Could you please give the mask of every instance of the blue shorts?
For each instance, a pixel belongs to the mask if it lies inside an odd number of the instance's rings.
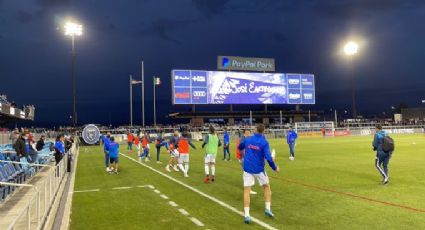
[[[111,164],[118,163],[118,157],[110,157],[110,162]]]

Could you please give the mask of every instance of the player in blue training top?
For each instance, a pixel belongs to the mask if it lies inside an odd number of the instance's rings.
[[[230,135],[228,131],[227,132],[227,128],[224,128],[224,132],[223,141],[224,145],[223,146],[223,159],[221,160],[226,160],[226,154],[227,156],[227,160],[230,161],[230,149],[229,151],[230,145],[229,147],[230,141]]]
[[[104,156],[106,171],[108,171],[109,167],[109,151],[110,137],[111,133],[109,132],[105,135],[107,136],[101,135],[100,138],[102,140],[104,147]]]
[[[245,223],[249,224],[251,220],[249,212],[250,202],[250,194],[251,188],[255,183],[255,178],[264,189],[265,203],[265,215],[269,217],[273,217],[274,216],[271,210],[271,191],[269,183],[269,179],[265,171],[265,165],[264,160],[267,160],[268,164],[275,172],[279,172],[279,168],[275,164],[272,158],[270,151],[269,143],[268,142],[263,134],[265,128],[263,124],[259,124],[257,127],[257,132],[253,136],[247,137],[239,144],[238,149],[240,150],[244,150],[243,161],[243,165],[244,201]]]
[[[294,160],[295,158],[294,153],[295,155],[295,150],[296,140],[298,137],[297,133],[290,127],[287,133],[287,143],[289,147],[290,152],[290,156],[289,158],[290,160]]]
[[[109,152],[110,166],[109,171],[110,173],[114,172],[114,173],[118,174],[118,162],[119,148],[119,144],[115,142],[114,137],[110,137]]]

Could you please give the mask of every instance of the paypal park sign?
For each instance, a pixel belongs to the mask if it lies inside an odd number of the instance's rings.
[[[232,70],[253,71],[274,72],[275,70],[275,60],[271,58],[250,58],[234,56],[218,56],[217,66],[218,70]]]

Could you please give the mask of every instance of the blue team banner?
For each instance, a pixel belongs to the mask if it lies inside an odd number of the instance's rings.
[[[173,104],[315,104],[315,92],[314,75],[310,74],[291,74],[275,73],[241,72],[215,71],[183,70],[172,70]]]

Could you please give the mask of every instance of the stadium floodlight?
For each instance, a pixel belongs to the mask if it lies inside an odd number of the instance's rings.
[[[83,31],[83,28],[81,24],[79,24],[72,22],[68,22],[64,24],[65,31],[65,35],[68,36],[81,36]]]
[[[349,41],[349,42],[345,44],[344,49],[344,53],[349,56],[356,54],[358,51],[358,45],[357,43],[353,41]]]
[[[67,22],[66,22],[64,26],[65,32],[65,36],[70,36],[71,38],[72,50],[71,49],[72,61],[72,83],[73,101],[73,105],[72,124],[74,128],[76,125],[77,120],[76,107],[76,86],[75,65],[76,54],[75,49],[75,37],[77,36],[81,36],[83,33],[83,26],[74,22],[69,21]]]

